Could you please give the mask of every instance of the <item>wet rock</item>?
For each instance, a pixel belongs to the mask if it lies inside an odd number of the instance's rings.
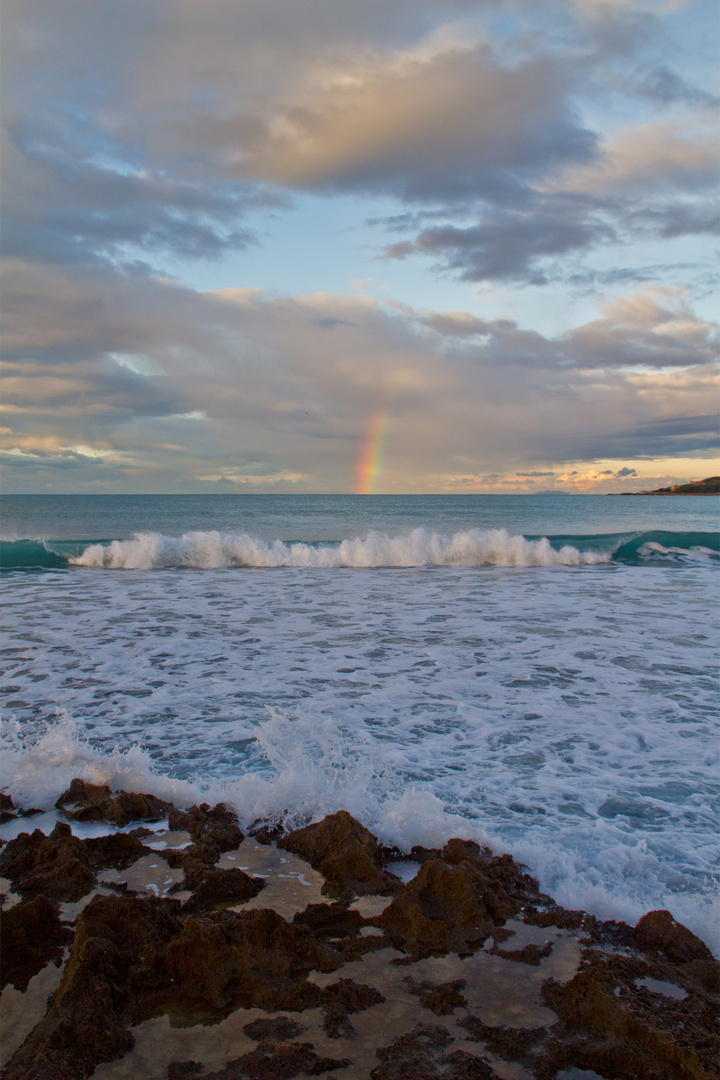
[[[77,918],[74,942],[60,986],[53,997],[47,1013],[12,1058],[4,1074],[4,1080],[73,1080],[90,1075],[99,1063],[111,1060],[130,1051],[135,1043],[129,1028],[134,1012],[142,1001],[155,993],[161,971],[159,964],[165,944],[180,930],[179,901],[96,896]]]
[[[519,906],[500,885],[491,881],[467,859],[452,867],[434,858],[423,863],[417,875],[374,922],[394,937],[404,941],[404,947],[415,953],[442,952],[481,943],[498,924],[517,912]]]
[[[203,1075],[203,1080],[290,1080],[302,1073],[305,1076],[318,1076],[335,1069],[344,1069],[352,1063],[347,1059],[335,1059],[322,1057],[315,1053],[310,1043],[261,1043],[255,1050],[229,1063],[221,1070]],[[192,1072],[180,1072],[174,1071],[170,1076],[180,1080],[198,1075]],[[188,1062],[191,1066],[196,1063]]]
[[[460,992],[465,985],[465,980],[457,980],[445,983],[435,984],[429,981],[418,982],[408,976],[403,981],[410,993],[417,996],[422,1006],[438,1015],[451,1015],[456,1008],[463,1008],[467,1006],[467,1002]]]
[[[487,1026],[477,1017],[470,1015],[458,1021],[470,1034],[504,1058],[521,1064],[539,1080],[553,1080],[559,1070],[575,1067],[606,1077],[640,1080],[706,1080],[715,1075],[719,1047],[716,1032],[718,998],[690,980],[683,983],[684,969],[697,961],[674,965],[653,961],[626,948],[604,948],[583,950],[582,969],[565,985],[547,979],[542,988],[542,1000],[558,1015],[558,1022],[549,1027],[529,1030]],[[644,982],[647,978],[660,980],[657,985],[684,985],[688,995],[669,997],[654,991]]]
[[[497,1075],[484,1060],[461,1051],[447,1052],[447,1048],[453,1041],[452,1037],[444,1027],[430,1025],[418,1025],[409,1033],[398,1038],[387,1047],[378,1049],[376,1054],[382,1063],[370,1072],[371,1080],[441,1080],[485,1080],[496,1080]]]
[[[94,785],[77,778],[72,781],[69,789],[60,796],[55,805],[69,820],[84,821],[105,821],[121,827],[136,819],[148,821],[157,821],[166,817],[173,805],[159,799],[153,795],[121,791],[114,794],[107,785]]]
[[[32,834],[22,833],[7,845],[0,855],[0,872],[12,881],[15,889],[22,895],[29,898],[40,896],[61,900],[77,900],[87,893],[95,884],[95,875],[89,866],[89,859],[82,841],[72,836],[70,826],[59,822],[50,837],[46,837],[37,829]]]
[[[305,1027],[286,1017],[259,1019],[244,1026],[243,1031],[248,1037],[259,1042],[286,1042],[299,1036],[305,1031]]]
[[[252,877],[238,868],[220,869],[209,868],[205,863],[195,860],[185,864],[185,876],[184,881],[175,886],[175,890],[191,890],[193,895],[185,902],[183,910],[188,912],[201,910],[217,904],[242,903],[256,896],[265,886],[265,879]]]
[[[259,843],[265,845],[270,845],[277,842],[284,836],[286,831],[281,821],[270,821],[266,819],[256,819],[252,824],[248,830],[248,834]]]
[[[545,910],[527,910],[523,917],[526,924],[538,926],[542,928],[555,927],[561,929],[575,930],[580,929],[587,931],[592,930],[596,925],[596,920],[582,911],[567,910],[554,905]]]
[[[97,869],[108,867],[123,868],[145,854],[146,850],[140,842],[124,834],[82,840],[74,836],[69,825],[59,821],[48,838],[37,829],[31,834],[23,833],[8,843],[0,855],[0,872],[11,880],[15,889],[26,898],[44,896],[54,900],[77,901],[95,886]]]
[[[314,935],[325,939],[334,938],[357,938],[364,921],[357,910],[349,910],[348,901],[339,901],[332,904],[310,904],[304,911],[296,913],[293,919],[293,925],[302,926],[311,931]]]
[[[565,987],[550,980],[543,986],[543,1000],[560,1016],[560,1023],[553,1028],[552,1036],[543,1047],[536,1069],[537,1080],[550,1080],[560,1068],[575,1067],[594,1070],[604,1076],[632,1077],[641,1080],[706,1080],[714,1074],[716,1046],[706,1045],[704,1054],[698,1055],[698,1046],[682,1045],[688,1034],[677,1024],[670,1025],[663,1015],[662,1002],[658,1001],[654,1009],[641,1012],[633,1007],[635,994],[619,1000],[601,971],[606,958],[599,958],[599,968],[580,971]],[[672,1012],[676,1003],[668,1002],[668,1012]]]
[[[409,857],[411,860],[421,864],[430,859],[441,858],[441,850],[427,848],[421,845],[417,845],[412,847]]]
[[[192,1080],[204,1073],[204,1068],[202,1064],[194,1061],[186,1061],[184,1062],[171,1062],[168,1068],[167,1080]]]
[[[16,813],[12,798],[6,793],[0,792],[0,823],[2,823],[13,819],[17,816]]]
[[[278,846],[299,855],[324,876],[329,884],[340,890],[351,889],[360,892],[386,893],[392,889],[391,880],[383,874],[381,867],[381,853],[376,838],[345,810],[326,817],[322,821],[293,832],[278,842]]]
[[[235,850],[244,839],[244,835],[239,827],[236,813],[221,803],[212,808],[207,804],[192,807],[187,811],[171,810],[169,817],[169,828],[173,831],[187,831],[194,843],[182,852],[169,849],[160,853],[173,868],[185,867],[189,861],[198,860],[212,866],[223,852]]]
[[[467,859],[476,859],[482,854],[482,850],[478,844],[472,841],[468,841],[457,838],[450,839],[442,850],[441,858],[450,865],[455,865]]]
[[[385,1001],[385,997],[378,991],[371,987],[357,983],[350,979],[343,979],[326,987],[324,995],[325,1016],[323,1027],[330,1038],[354,1038],[357,1033],[347,1018],[349,1014],[357,1013]]]
[[[547,1029],[543,1027],[518,1029],[502,1025],[498,1026],[485,1025],[477,1016],[469,1015],[459,1020],[459,1024],[468,1031],[471,1036],[480,1041],[499,1056],[508,1060],[520,1063],[532,1072],[536,1061],[536,1050],[547,1037]]]
[[[64,947],[72,941],[74,932],[60,922],[58,905],[53,903],[44,896],[33,900],[22,901],[2,914],[0,925],[0,954],[2,958],[2,977],[0,981],[0,990],[10,983],[19,991],[25,991],[30,980],[49,962],[60,964]]]
[[[198,999],[216,1009],[222,1009],[233,1003],[248,1007],[271,1009],[289,1009],[288,1001],[298,1002],[297,982],[305,983],[310,970],[332,971],[339,965],[339,957],[330,947],[314,941],[307,931],[290,925],[273,911],[262,909],[243,913],[221,912],[186,917],[181,931],[169,944],[163,959],[164,972],[173,982],[173,992],[190,999]],[[323,998],[318,988],[308,984],[306,993],[299,995],[300,1003],[309,999],[315,1004]]]
[[[498,948],[497,946],[490,950],[493,954],[508,960],[514,961],[534,966],[539,966],[541,960],[547,957],[551,954],[553,946],[551,942],[547,942],[543,947],[530,943],[519,949],[513,950],[507,950]]]
[[[663,956],[676,963],[686,963],[690,961],[713,961],[712,954],[705,944],[683,925],[677,922],[668,910],[656,910],[648,913],[641,918],[631,935],[632,943],[637,947],[650,956]]]

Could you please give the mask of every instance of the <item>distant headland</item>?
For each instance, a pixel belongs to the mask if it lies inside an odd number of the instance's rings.
[[[720,476],[716,476],[695,481],[684,484],[661,488],[650,491],[612,493],[623,495],[715,495],[720,494]]]

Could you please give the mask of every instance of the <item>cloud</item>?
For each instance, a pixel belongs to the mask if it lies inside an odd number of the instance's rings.
[[[517,209],[492,211],[479,225],[463,228],[448,226],[425,229],[414,241],[397,243],[385,249],[386,258],[395,259],[418,253],[438,258],[445,269],[458,272],[461,280],[519,280],[541,285],[548,280],[546,265],[540,265],[541,261],[567,255],[616,238],[610,224],[593,214],[587,204],[580,200],[548,196],[531,199],[527,205]]]
[[[612,457],[704,453],[716,442],[705,404],[715,385],[708,326],[694,315],[683,296],[665,289],[614,298],[597,319],[553,339],[509,320],[483,320],[462,312],[443,313],[382,305],[366,295],[321,293],[286,297],[240,288],[201,294],[162,279],[115,270],[51,269],[15,263],[6,270],[13,280],[10,345],[4,395],[9,426],[4,447],[23,453],[7,459],[25,470],[31,453],[38,481],[75,460],[79,486],[102,475],[106,484],[187,490],[188,478],[201,490],[223,482],[276,490],[350,490],[371,417],[384,408],[388,418],[382,477],[387,490],[443,490],[443,476],[502,474],[511,461],[516,483],[530,481],[561,463]],[[54,434],[41,460],[39,446],[49,430]],[[137,370],[124,366],[129,353]]]
[[[569,170],[555,181],[555,186],[562,191],[599,195],[640,191],[645,197],[658,188],[680,188],[686,192],[715,186],[718,178],[718,148],[706,125],[688,133],[687,125],[655,122],[626,128],[613,134],[607,141],[600,156],[593,163]]]

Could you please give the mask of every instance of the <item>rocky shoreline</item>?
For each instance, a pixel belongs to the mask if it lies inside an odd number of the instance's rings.
[[[509,855],[496,855],[472,842],[453,837],[440,849],[415,848],[408,853],[382,847],[368,830],[344,811],[289,833],[279,823],[257,822],[244,837],[235,814],[223,805],[179,809],[151,795],[122,792],[76,780],[56,803],[60,819],[51,833],[21,832],[0,851],[0,872],[6,880],[2,920],[3,999],[13,994],[20,1026],[6,1034],[9,1053],[3,1080],[110,1080],[124,1076],[163,1080],[280,1080],[309,1077],[385,1080],[573,1080],[701,1080],[718,1076],[718,965],[705,945],[666,911],[649,912],[633,927],[560,908]],[[106,823],[103,835],[78,837],[71,823]],[[0,796],[2,820],[34,815]],[[263,876],[246,872],[253,860],[271,869]]]

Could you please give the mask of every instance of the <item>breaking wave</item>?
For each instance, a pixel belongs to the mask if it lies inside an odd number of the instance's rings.
[[[537,567],[598,565],[610,563],[685,562],[700,559],[718,560],[720,538],[717,533],[655,531],[636,533],[536,537],[510,534],[506,529],[472,529],[447,535],[420,527],[398,537],[376,532],[336,542],[294,542],[277,539],[270,541],[243,533],[223,533],[216,531],[190,531],[178,537],[154,533],[138,533],[130,540],[55,542],[36,540],[0,541],[0,567],[7,569],[61,569],[73,566],[113,569],[142,570],[177,568],[207,569],[230,568],[407,568],[429,566]]]

